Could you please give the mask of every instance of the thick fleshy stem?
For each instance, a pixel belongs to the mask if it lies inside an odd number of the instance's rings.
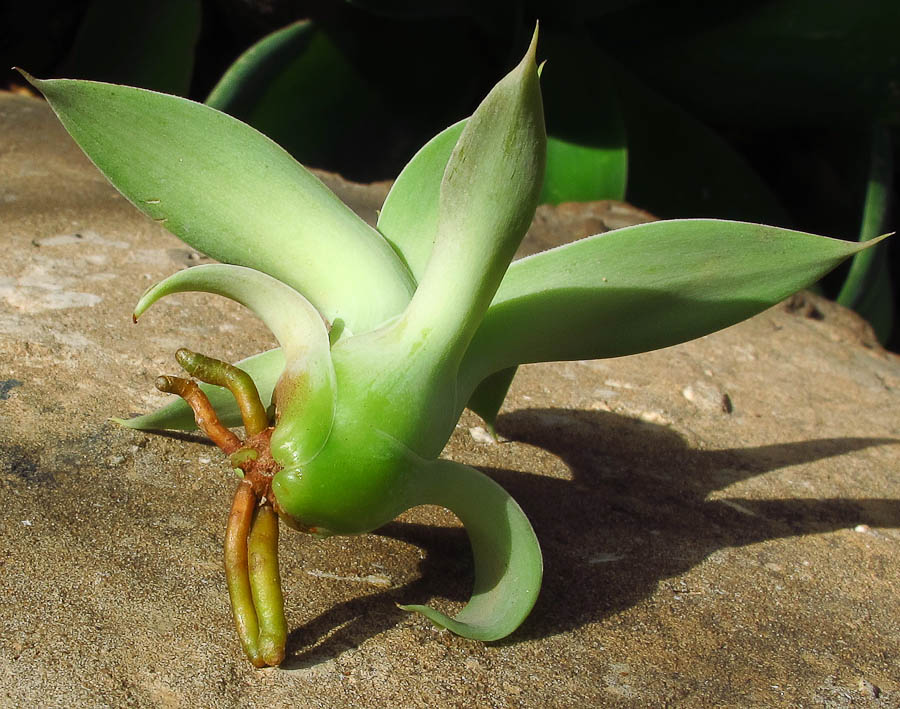
[[[159,376],[155,382],[156,388],[162,392],[176,394],[184,399],[193,411],[197,425],[222,451],[229,455],[241,448],[242,444],[239,438],[220,422],[214,410],[207,397],[195,382],[178,377],[170,376]]]
[[[238,404],[248,437],[260,433],[269,426],[268,417],[252,378],[244,371],[228,363],[182,348],[175,353],[176,360],[187,373],[203,382],[228,388]]]

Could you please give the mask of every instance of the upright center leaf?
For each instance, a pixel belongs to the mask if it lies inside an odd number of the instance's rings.
[[[461,354],[486,311],[518,246],[531,223],[541,189],[546,159],[546,136],[539,80],[535,58],[538,30],[520,64],[495,86],[468,121],[447,164],[441,185],[436,238],[427,266],[405,318],[412,329],[435,328],[437,337]]]

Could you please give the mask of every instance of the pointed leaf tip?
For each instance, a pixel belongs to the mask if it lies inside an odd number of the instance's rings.
[[[536,51],[538,42],[539,34],[539,21],[535,21],[535,26],[530,44],[528,49],[526,53],[526,58],[530,58],[534,61],[536,61]]]
[[[695,219],[651,222],[600,234],[517,261],[510,267],[489,310],[467,350],[458,381],[459,396],[466,396],[488,374],[525,362],[589,359],[630,355],[677,344],[717,331],[754,315],[819,279],[850,255],[878,243],[887,236],[862,243],[840,240],[763,225],[719,220]]]
[[[22,68],[14,65],[11,69],[17,72],[30,84],[39,90],[39,86],[42,82],[38,79]]]
[[[440,183],[435,234],[428,260],[412,301],[404,316],[404,330],[414,337],[425,328],[447,339],[446,349],[463,346],[480,321],[533,218],[543,180],[547,142],[540,87],[535,60],[537,34],[522,60],[494,86],[467,121],[449,157]]]
[[[539,36],[539,24],[537,21],[528,47],[519,63],[513,73],[517,71],[527,71],[534,70],[540,77],[540,72],[544,62],[542,62],[538,66],[537,57],[537,48]]]

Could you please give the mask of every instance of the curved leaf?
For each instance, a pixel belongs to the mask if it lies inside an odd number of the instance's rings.
[[[113,418],[115,422],[126,427],[141,430],[195,430],[197,427],[193,412],[182,398],[178,398],[153,412],[129,419]],[[235,365],[250,375],[253,380],[264,406],[269,406],[276,385],[285,365],[285,359],[281,349],[273,349],[239,361]],[[230,427],[243,425],[241,414],[233,396],[226,388],[200,383],[199,385],[210,401],[223,425]]]
[[[648,223],[593,236],[513,263],[464,359],[460,375],[460,391],[463,395],[490,373],[520,363],[621,356],[666,347],[713,332],[751,316],[818,280],[845,258],[877,242],[861,244],[755,224],[710,220],[679,220]]]
[[[321,315],[306,298],[286,284],[264,273],[241,266],[218,264],[206,264],[179,271],[151,287],[143,294],[134,309],[133,316],[136,323],[142,314],[161,298],[177,293],[190,292],[205,292],[227,297],[252,310],[266,325],[276,338],[284,351],[286,361],[291,362],[301,357],[313,347],[320,352],[325,352],[330,360],[327,328]]]
[[[518,628],[532,610],[541,586],[543,563],[539,544],[529,521],[519,506],[505,490],[484,474],[468,466],[446,460],[436,460],[430,465],[419,483],[422,487],[415,504],[437,504],[448,508],[457,515],[465,527],[471,543],[475,567],[474,589],[467,605],[453,618],[427,606],[419,605],[399,606],[405,610],[420,612],[437,624],[464,637],[488,641],[503,638]]]
[[[46,97],[68,131],[111,182],[140,209],[195,248],[220,261],[247,266],[271,275],[303,293],[328,320],[342,319],[353,333],[369,330],[403,310],[414,288],[412,277],[386,241],[337,198],[328,188],[268,138],[237,120],[208,107],[184,99],[129,87],[82,81],[29,79]]]
[[[240,303],[258,315],[277,338],[284,354],[285,367],[277,384],[274,396],[279,420],[272,436],[272,447],[289,448],[295,464],[302,464],[315,457],[325,443],[331,430],[335,414],[336,384],[327,331],[322,317],[304,297],[285,284],[263,273],[239,266],[209,264],[180,271],[149,289],[140,300],[134,311],[135,320],[155,302],[166,295],[189,291],[200,291],[225,296]]]
[[[340,32],[309,21],[303,21],[274,32],[251,47],[229,68],[207,100],[208,104],[234,115],[268,136],[305,164],[329,168],[352,178],[349,170],[379,149],[371,144],[384,136],[392,124],[392,118],[383,93],[374,86],[351,52],[340,41]]]

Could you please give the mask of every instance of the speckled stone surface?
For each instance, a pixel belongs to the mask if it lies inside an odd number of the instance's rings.
[[[900,706],[900,359],[879,349],[866,325],[845,310],[813,296],[800,296],[727,331],[665,351],[613,360],[522,367],[498,423],[503,442],[489,443],[479,418],[465,413],[445,455],[479,467],[510,489],[532,519],[545,553],[546,579],[536,610],[520,630],[502,643],[486,644],[455,637],[394,604],[428,602],[452,611],[466,599],[471,581],[467,542],[451,514],[436,508],[418,508],[375,535],[319,541],[287,531],[281,541],[290,637],[284,667],[259,671],[243,661],[231,624],[221,564],[223,528],[235,482],[216,450],[192,435],[155,436],[117,428],[107,417],[146,410],[165,399],[152,388],[155,375],[177,371],[172,352],[182,345],[233,361],[269,344],[271,338],[247,311],[215,297],[186,295],[164,301],[132,326],[131,307],[147,285],[202,258],[130,207],[87,162],[39,100],[0,95],[0,597],[0,707],[247,707]],[[541,210],[533,238],[541,243],[642,217],[625,205]],[[385,191],[328,180],[371,217]]]

